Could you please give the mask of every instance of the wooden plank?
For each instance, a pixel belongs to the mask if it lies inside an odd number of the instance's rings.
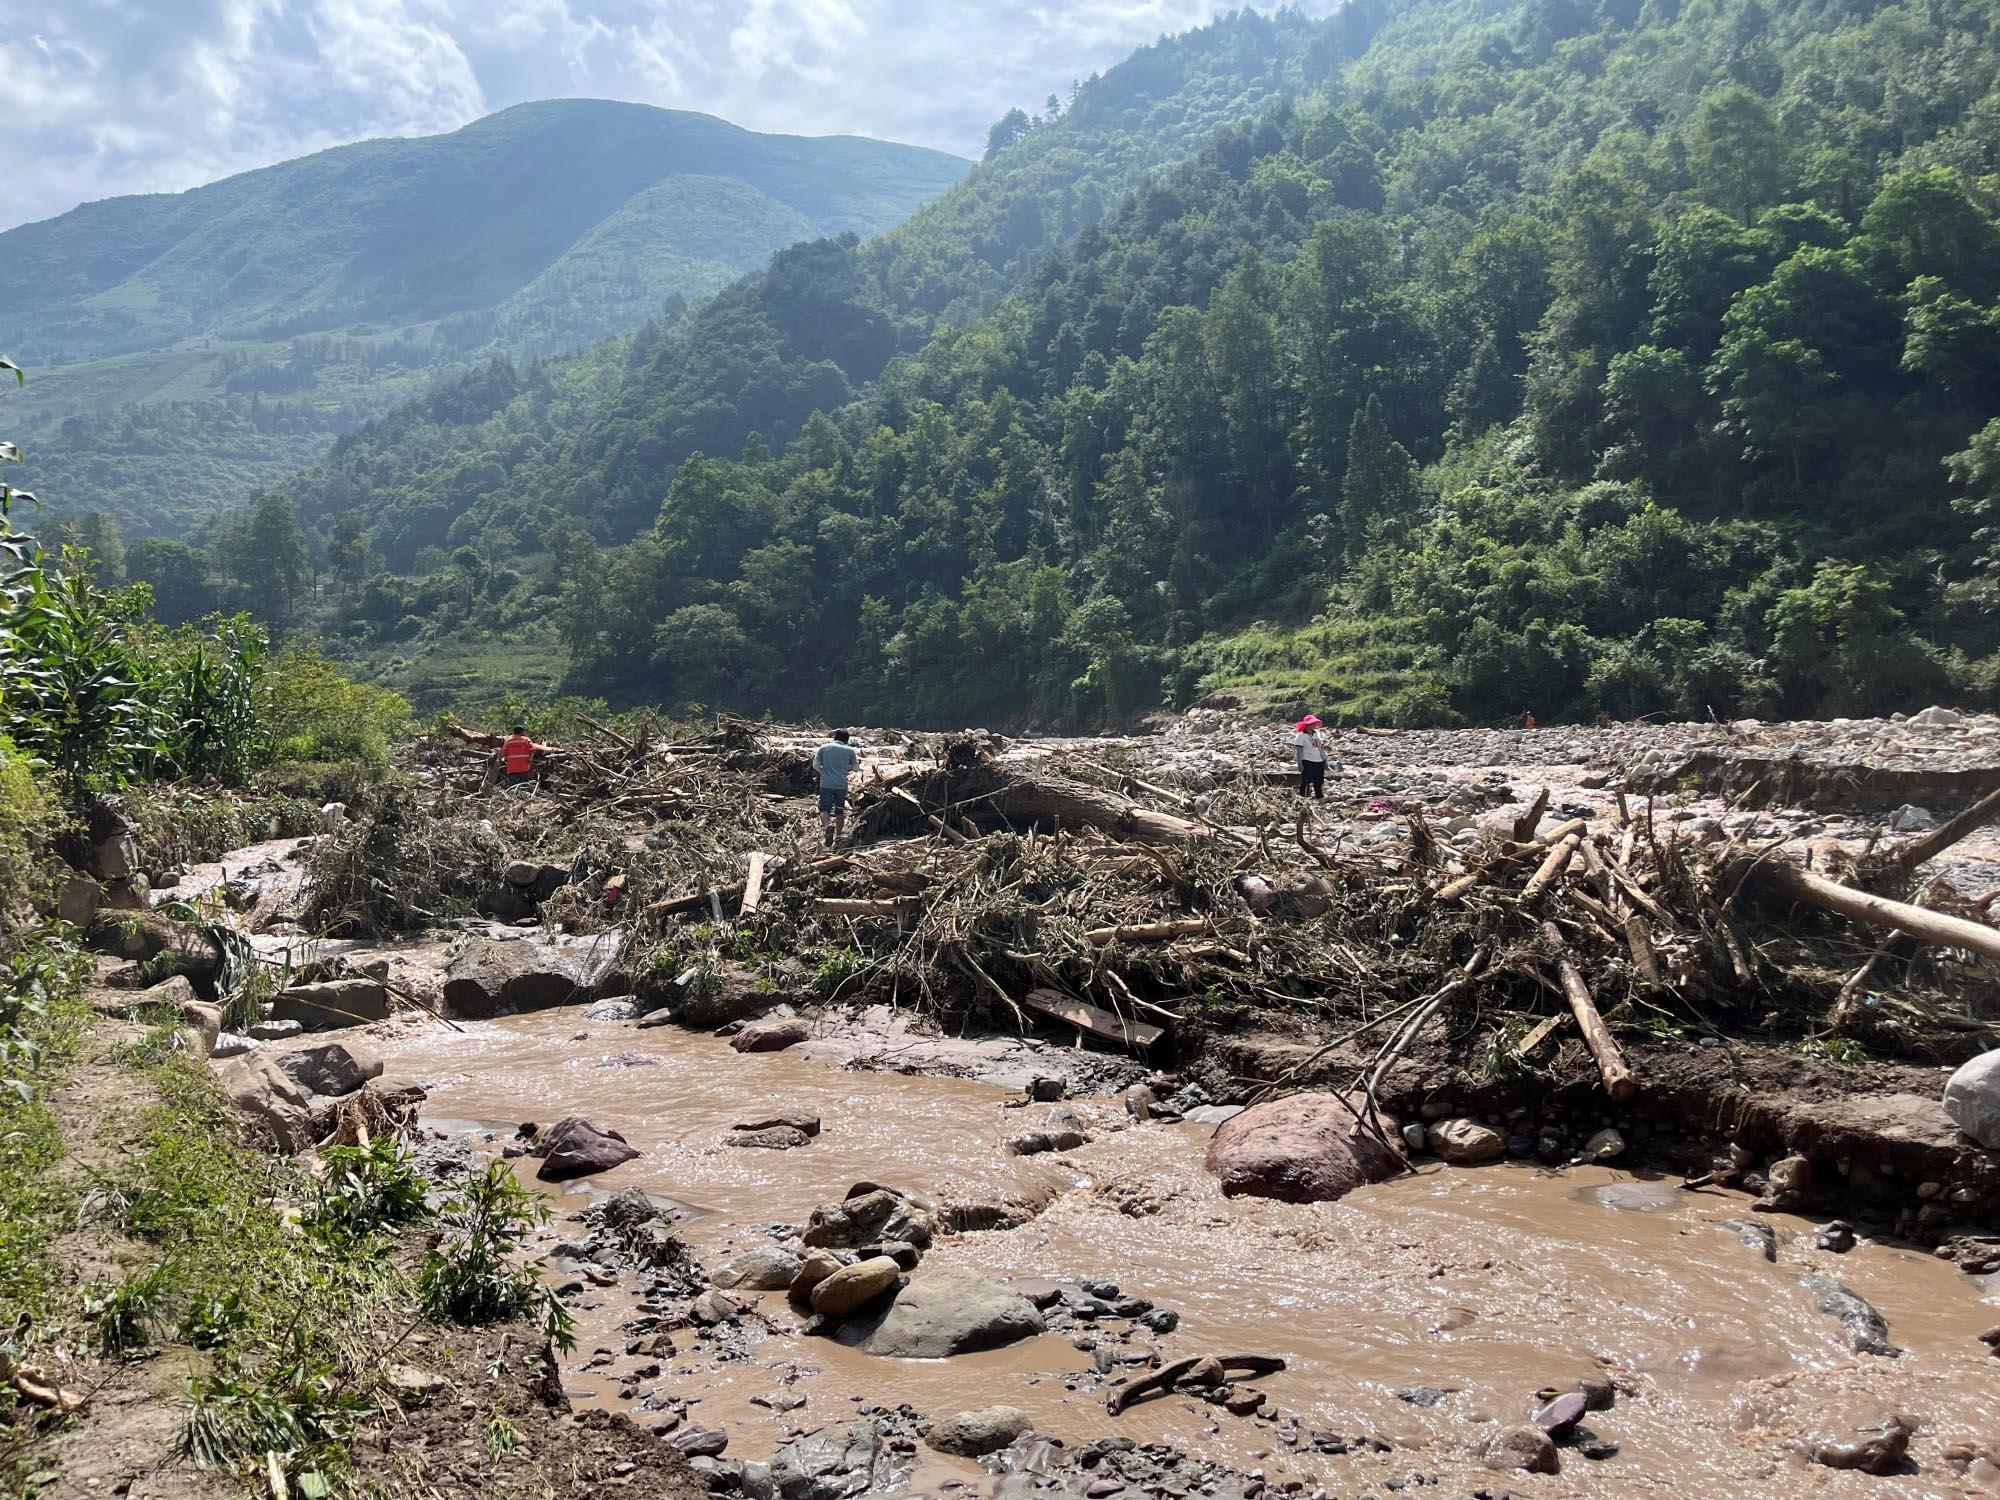
[[[1524,1060],[1531,1060],[1558,1028],[1573,1019],[1569,1012],[1559,1012],[1544,1019],[1525,1036],[1515,1049],[1517,1055]]]
[[[1021,1002],[1025,1008],[1072,1025],[1080,1031],[1104,1040],[1137,1049],[1149,1048],[1166,1035],[1164,1028],[1149,1023],[1123,1018],[1092,1004],[1050,989],[1037,989],[1029,992]]]
[[[766,863],[766,853],[756,850],[749,856],[749,868],[740,910],[743,915],[749,915],[757,910],[761,900]]]

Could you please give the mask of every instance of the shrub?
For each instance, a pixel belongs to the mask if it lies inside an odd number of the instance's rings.
[[[538,1274],[542,1260],[521,1260],[520,1253],[531,1230],[551,1217],[548,1202],[522,1186],[503,1159],[495,1161],[444,1202],[439,1216],[445,1234],[427,1255],[419,1274],[418,1290],[423,1312],[433,1320],[477,1324],[499,1321],[531,1313],[537,1315],[545,1334],[565,1351],[572,1346],[571,1319],[567,1310]]]
[[[294,644],[284,647],[271,662],[264,689],[264,715],[272,737],[272,757],[279,761],[359,761],[376,770],[386,767],[388,742],[407,728],[412,712],[406,699],[389,689],[353,681],[314,647]]]

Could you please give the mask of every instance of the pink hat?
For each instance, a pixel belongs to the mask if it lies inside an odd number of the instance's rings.
[[[1316,716],[1308,714],[1299,721],[1296,726],[1297,730],[1302,731],[1321,726],[1322,721]]]

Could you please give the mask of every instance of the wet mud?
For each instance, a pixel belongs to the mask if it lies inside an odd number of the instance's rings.
[[[966,1210],[1006,1206],[1016,1228],[942,1236],[924,1266],[963,1266],[1000,1279],[1100,1280],[1179,1315],[1169,1334],[1070,1324],[1011,1348],[939,1361],[885,1360],[799,1333],[800,1317],[772,1292],[727,1335],[676,1331],[672,1356],[624,1354],[640,1291],[556,1258],[551,1275],[575,1283],[578,1346],[563,1375],[574,1400],[726,1430],[731,1458],[765,1458],[787,1435],[906,1404],[934,1419],[999,1402],[1027,1411],[1039,1432],[1074,1446],[1111,1435],[1166,1444],[1254,1475],[1343,1495],[1443,1486],[1437,1493],[1961,1496],[2000,1493],[2000,1380],[1978,1333],[2000,1320],[2000,1289],[1912,1246],[1864,1241],[1843,1255],[1819,1248],[1810,1220],[1751,1212],[1748,1197],[1605,1167],[1435,1166],[1323,1206],[1223,1198],[1200,1164],[1210,1126],[1132,1123],[1109,1095],[1070,1101],[1094,1138],[1078,1150],[1016,1158],[1003,1143],[1046,1110],[997,1082],[841,1066],[842,1056],[892,1066],[898,1039],[849,1034],[808,1053],[737,1054],[714,1036],[585,1020],[566,1010],[467,1023],[463,1033],[413,1021],[375,1039],[390,1071],[427,1083],[426,1125],[497,1151],[521,1123],[581,1114],[624,1135],[642,1154],[561,1200],[565,1216],[607,1191],[634,1185],[688,1207],[679,1231],[706,1265],[787,1234],[856,1181],[875,1180]],[[1105,1395],[1144,1364],[1206,1353],[1281,1355],[1287,1368],[1254,1383],[1270,1415],[1237,1415],[1177,1392],[1108,1416]],[[1584,1419],[1599,1460],[1567,1445],[1557,1476],[1498,1475],[1482,1462],[1487,1444],[1528,1421],[1538,1391],[1573,1388],[1582,1377],[1609,1377],[1616,1403]],[[1822,1467],[1805,1457],[1821,1427],[1862,1424],[1887,1412],[1914,1422],[1907,1453],[1886,1476]],[[731,1127],[779,1107],[817,1111],[823,1128],[806,1146],[778,1152],[726,1146]],[[1836,1282],[1881,1312],[1899,1356],[1857,1354],[1849,1327],[1822,1308],[1811,1283]],[[973,1463],[918,1450],[905,1485],[915,1492],[996,1484]],[[1018,1044],[970,1045],[990,1075],[1034,1071]],[[1749,1217],[1775,1231],[1773,1262],[1728,1225]],[[574,1237],[576,1225],[559,1216],[553,1241]]]

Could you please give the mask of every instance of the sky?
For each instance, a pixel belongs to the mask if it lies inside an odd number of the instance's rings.
[[[1234,6],[1235,0],[0,0],[0,66],[11,104],[0,140],[0,228],[57,215],[80,202],[127,193],[182,190],[225,175],[361,138],[442,132],[514,103],[551,97],[602,97],[704,111],[754,129],[812,134],[862,134],[978,156],[989,125],[1013,105],[1030,109],[1163,33],[1187,30]],[[1311,0],[1308,11],[1330,10],[1333,0]]]

